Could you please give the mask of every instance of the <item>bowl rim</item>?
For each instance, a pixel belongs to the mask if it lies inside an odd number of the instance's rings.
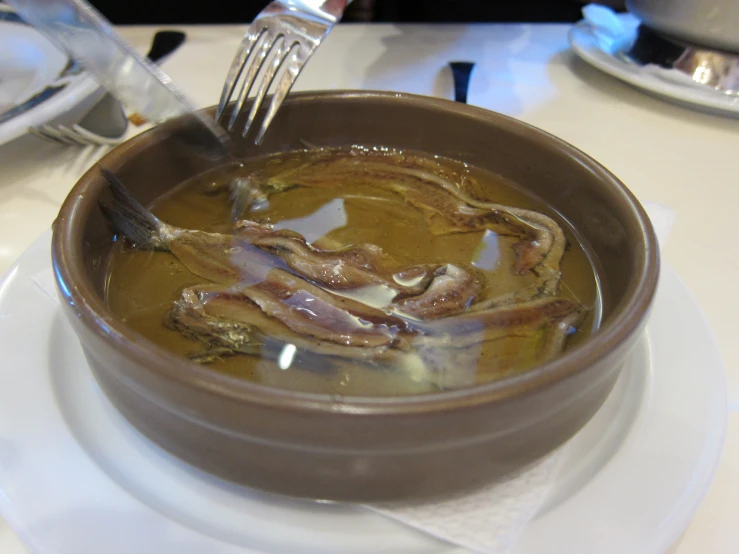
[[[569,143],[529,124],[489,110],[447,100],[404,93],[377,91],[338,91],[310,91],[291,94],[285,102],[292,104],[323,100],[340,101],[373,100],[424,107],[456,116],[488,121],[496,126],[555,148],[587,167],[600,181],[621,196],[640,232],[643,244],[639,275],[635,276],[611,318],[592,337],[554,359],[527,372],[471,387],[411,396],[366,397],[358,396],[338,397],[334,395],[281,389],[213,371],[156,345],[130,329],[113,315],[87,276],[80,255],[75,263],[74,249],[81,247],[76,239],[82,231],[80,214],[89,213],[92,204],[97,205],[97,195],[85,193],[99,178],[98,165],[114,160],[125,160],[128,152],[144,144],[160,131],[161,126],[143,132],[110,151],[81,177],[68,194],[53,225],[52,261],[57,288],[63,301],[75,312],[76,318],[92,333],[108,343],[123,356],[132,359],[152,373],[178,382],[190,388],[227,399],[275,408],[314,412],[354,414],[400,415],[468,408],[527,395],[583,372],[628,342],[646,317],[655,293],[659,276],[659,247],[653,227],[643,207],[625,185],[601,164]],[[164,124],[177,124],[175,119]]]

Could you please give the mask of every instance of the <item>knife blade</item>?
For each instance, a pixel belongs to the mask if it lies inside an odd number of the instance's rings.
[[[189,115],[192,121],[187,121],[188,142],[203,140],[206,147],[224,149],[228,139],[226,132],[213,120],[196,111],[195,107],[160,68],[136,52],[133,47],[120,37],[109,21],[85,0],[8,0],[8,4],[25,20],[71,57],[83,65],[104,87],[127,107],[155,123],[160,123],[175,117]],[[197,133],[202,135],[198,140]]]

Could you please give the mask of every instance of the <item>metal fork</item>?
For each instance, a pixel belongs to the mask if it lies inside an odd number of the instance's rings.
[[[64,125],[46,125],[27,129],[30,133],[38,137],[53,141],[73,145],[92,146],[111,145],[120,143],[124,136],[128,127],[128,120],[121,104],[111,94],[105,94],[101,100],[77,123],[70,126]]]
[[[272,83],[281,68],[283,72],[276,84],[273,95],[255,142],[260,143],[269,125],[307,61],[324,38],[341,17],[350,0],[278,0],[269,4],[254,20],[243,38],[226,78],[215,119],[220,122],[224,115],[227,105],[231,102],[240,81],[241,87],[226,128],[232,130],[250,92],[257,83],[257,75],[263,70],[242,134],[246,136]]]
[[[129,123],[122,105],[112,94],[106,93],[78,123],[71,125],[45,125],[27,129],[30,133],[40,138],[70,145],[94,146],[113,145],[120,143],[125,136]],[[176,51],[184,42],[186,38],[185,32],[166,30],[155,33],[147,57],[152,63],[158,63]]]
[[[70,127],[60,125],[53,127],[46,125],[36,128],[29,128],[30,133],[40,138],[56,142],[72,145],[91,146],[114,145],[120,143],[122,139],[112,139],[91,132],[76,124],[75,124]]]

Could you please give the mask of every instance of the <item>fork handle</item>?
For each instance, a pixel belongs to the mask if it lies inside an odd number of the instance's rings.
[[[154,37],[149,51],[147,57],[151,62],[156,63],[173,52],[183,44],[186,38],[185,32],[166,30],[157,32]]]
[[[471,73],[475,64],[472,62],[450,62],[449,65],[452,71],[454,81],[455,97],[455,101],[462,103],[467,103],[468,90]]]

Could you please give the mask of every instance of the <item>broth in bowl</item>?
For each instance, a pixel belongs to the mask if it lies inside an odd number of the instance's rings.
[[[103,208],[119,239],[110,257],[105,299],[113,312],[131,328],[156,344],[218,371],[280,388],[342,396],[387,396],[421,394],[485,383],[526,371],[553,358],[590,335],[599,326],[601,298],[591,256],[568,223],[542,201],[493,173],[437,156],[380,147],[309,150],[267,156],[219,168],[189,180],[156,201],[149,212],[137,203],[115,177],[108,175],[115,198]]]

